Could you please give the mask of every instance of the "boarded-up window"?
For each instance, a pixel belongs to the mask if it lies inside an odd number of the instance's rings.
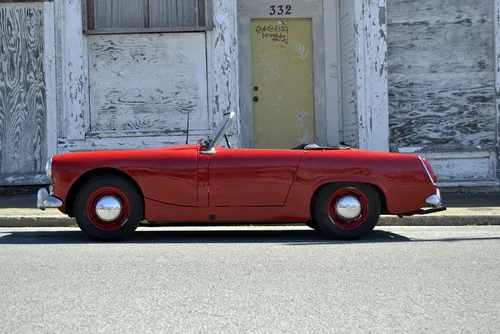
[[[212,0],[86,0],[86,31],[89,33],[111,33],[171,31],[199,31],[211,29],[212,4]]]

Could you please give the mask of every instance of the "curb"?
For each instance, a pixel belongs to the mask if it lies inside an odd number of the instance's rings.
[[[381,216],[377,226],[461,226],[500,225],[500,214],[483,214],[479,215],[439,215],[417,216],[400,218],[396,216]],[[76,220],[62,215],[46,216],[25,216],[16,215],[12,216],[0,216],[0,227],[77,227]],[[270,226],[290,226],[305,225],[302,223],[284,223],[254,224],[250,223],[248,224],[237,224],[240,225]],[[210,222],[205,224],[198,224],[204,226],[211,226]],[[186,224],[186,226],[198,226],[195,224]],[[172,226],[182,226],[180,223]],[[232,225],[230,222],[224,225]],[[145,225],[153,227],[155,225]],[[220,224],[212,224],[215,225],[222,225]]]
[[[72,218],[67,217],[60,215],[54,216],[0,216],[0,227],[70,227],[77,226],[76,221]]]
[[[377,226],[473,226],[496,225],[500,225],[500,214],[485,214],[483,215],[439,215],[417,216],[400,218],[396,216],[383,216],[381,217]]]

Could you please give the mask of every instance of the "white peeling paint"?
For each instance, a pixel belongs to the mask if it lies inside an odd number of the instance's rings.
[[[196,142],[202,132],[209,133],[225,112],[236,111],[236,122],[229,132],[234,144],[239,147],[239,113],[238,102],[236,30],[236,1],[213,0],[213,30],[206,33],[207,40],[186,40],[185,35],[177,33],[134,35],[108,35],[88,37],[82,33],[81,0],[56,1],[57,22],[56,31],[61,33],[61,65],[62,69],[61,100],[66,124],[61,126],[66,131],[59,131],[66,138],[60,138],[58,146],[60,152],[70,150],[87,149],[109,149],[123,146],[118,143],[124,143],[128,148],[181,144],[186,141],[184,136],[179,136],[177,130],[184,130],[186,125],[186,117],[171,115],[170,103],[164,104],[165,115],[160,115],[161,104],[167,96],[166,91],[176,88],[159,79],[163,72],[164,80],[174,79],[180,80],[183,85],[177,87],[179,93],[172,103],[174,107],[192,103],[196,104],[196,110],[190,116],[190,128],[194,137],[189,142]],[[177,59],[185,53],[165,50],[166,63],[183,64],[188,67],[177,66],[177,72],[172,73],[176,66],[165,68],[152,60],[150,67],[144,62],[141,68],[135,67],[137,74],[142,67],[143,74],[149,73],[157,79],[135,78],[143,82],[139,89],[132,89],[134,77],[124,81],[134,68],[132,63],[125,61],[115,63],[108,57],[102,48],[106,43],[96,45],[92,43],[98,40],[102,41],[117,42],[118,47],[123,46],[131,51],[134,46],[125,40],[135,40],[135,47],[142,49],[149,39],[154,39],[162,35],[167,40],[178,38],[178,41],[163,47],[179,51],[178,44],[181,38],[194,50],[189,50],[188,58],[193,57],[197,59],[193,65],[186,59]],[[135,107],[131,109],[130,98],[134,96],[142,100],[142,105],[147,104],[152,108],[159,103],[158,113],[137,116]],[[116,109],[115,118],[119,116],[120,122],[102,111],[114,100],[125,101],[124,105]],[[161,136],[162,140],[156,141],[157,134],[166,128],[168,123],[172,136]],[[93,62],[88,64],[87,46],[88,43],[97,48],[92,50]],[[89,98],[87,72],[91,75],[92,98]],[[199,59],[203,59],[206,65],[200,67]],[[116,138],[129,136],[122,141],[118,142]],[[90,121],[98,131],[92,131]],[[116,86],[113,93],[111,87]]]
[[[63,109],[66,115],[66,119],[67,137],[73,139],[85,139],[86,126],[85,121],[88,116],[88,81],[87,48],[86,39],[82,33],[82,0],[60,1],[55,4],[62,7],[61,10],[62,17],[58,17],[62,40],[62,69]]]
[[[358,124],[359,148],[378,151],[389,151],[388,97],[387,72],[387,47],[386,4],[385,0],[363,0],[354,2],[354,40],[357,60],[356,65],[356,105]]]
[[[239,139],[233,144],[239,146],[239,140],[240,127],[239,120],[240,116],[238,103],[239,99],[238,74],[238,54],[236,30],[236,0],[213,0],[213,25],[214,29],[208,35],[211,40],[207,44],[209,55],[209,64],[208,68],[209,76],[209,82],[211,101],[211,107],[213,115],[213,122],[217,123],[225,112],[235,111],[236,115],[234,125],[229,129],[229,133]]]
[[[496,174],[497,167],[496,158],[496,153],[489,151],[480,151],[476,152],[435,152],[425,153],[421,152],[416,154],[422,157],[428,159],[439,181],[443,182],[484,181],[488,180],[493,181],[497,179]]]
[[[400,147],[399,149],[398,147],[398,152],[403,153],[412,153],[419,152],[421,150],[425,148],[426,147]]]
[[[55,58],[56,50],[55,19],[55,9],[54,2],[44,2],[44,60],[45,82],[46,110],[46,115],[47,119],[46,123],[47,131],[47,158],[57,153],[57,91],[56,66],[56,62]]]
[[[188,114],[190,119],[190,130],[209,129],[209,118],[207,104],[205,33],[176,33],[174,34],[125,34],[94,36],[89,36],[89,64],[91,131],[125,131],[132,130],[149,131],[186,129]]]
[[[495,66],[495,91],[496,101],[495,106],[496,134],[496,158],[497,166],[500,166],[500,151],[498,148],[500,145],[500,133],[499,129],[500,123],[500,0],[495,0],[494,9],[494,20],[495,46],[494,50]],[[500,178],[500,171],[497,167],[496,176],[498,178]]]

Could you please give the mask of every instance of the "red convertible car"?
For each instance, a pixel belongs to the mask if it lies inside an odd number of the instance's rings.
[[[149,224],[192,222],[234,223],[281,222],[302,222],[332,238],[353,239],[362,237],[375,227],[381,214],[404,216],[442,211],[440,192],[437,186],[437,179],[428,161],[416,155],[358,150],[344,145],[333,147],[320,147],[314,144],[305,144],[289,149],[256,149],[232,148],[225,133],[235,116],[233,112],[226,114],[213,135],[197,144],[148,149],[81,152],[54,155],[47,163],[46,172],[52,183],[49,188],[40,188],[37,197],[37,205],[39,209],[55,208],[75,219],[82,231],[94,238],[104,240],[119,240],[130,236],[142,222]],[[224,136],[227,148],[218,144]]]

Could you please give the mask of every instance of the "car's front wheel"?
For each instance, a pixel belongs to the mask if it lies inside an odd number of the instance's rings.
[[[85,183],[81,188],[76,197],[74,207],[75,218],[81,230],[91,237],[96,239],[112,241],[124,239],[130,236],[137,228],[143,216],[143,203],[141,195],[132,183],[121,177],[113,175],[105,175],[93,178]]]
[[[372,186],[365,184],[347,184],[329,184],[323,187],[319,192],[314,204],[314,213],[319,229],[329,237],[345,239],[358,239],[374,229],[379,220],[381,209],[380,197],[377,192]]]

